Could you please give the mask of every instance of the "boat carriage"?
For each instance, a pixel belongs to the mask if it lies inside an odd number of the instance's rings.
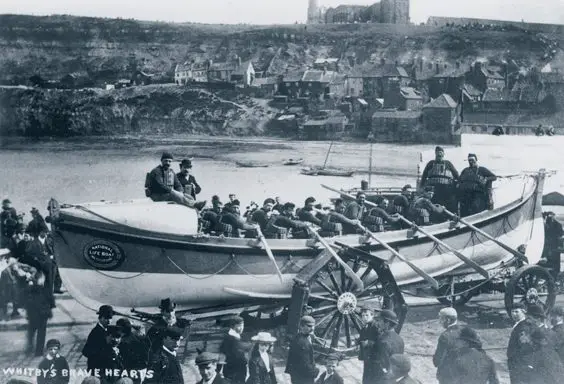
[[[208,236],[198,233],[197,211],[172,203],[138,200],[76,204],[60,204],[53,200],[49,203],[55,251],[64,285],[77,301],[93,310],[102,304],[110,304],[123,312],[132,307],[154,308],[162,297],[172,297],[181,312],[193,319],[219,316],[236,310],[263,327],[282,319],[287,322],[290,333],[295,332],[298,318],[306,312],[317,318],[316,337],[318,348],[344,352],[354,351],[361,324],[359,309],[364,301],[373,301],[396,312],[400,318],[399,332],[407,309],[402,291],[428,290],[440,298],[466,297],[487,290],[505,291],[506,307],[511,308],[514,300],[539,301],[549,309],[555,300],[554,283],[546,270],[535,265],[542,253],[544,238],[541,203],[545,173],[541,171],[537,174],[494,182],[494,209],[461,219],[434,225],[367,235],[348,235],[324,238],[312,231],[312,239],[249,239]],[[454,287],[464,287],[462,293]]]

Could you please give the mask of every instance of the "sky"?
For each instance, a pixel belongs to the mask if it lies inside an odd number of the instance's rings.
[[[0,0],[0,14],[8,13],[42,15],[57,14],[66,14],[99,17],[115,17],[178,22],[220,23],[233,24],[239,23],[262,24],[285,24],[305,21],[307,12],[308,0],[161,0],[157,1],[137,0]],[[411,0],[411,21],[417,23],[426,21],[429,16],[442,16],[480,18],[537,22],[564,24],[564,0],[468,0]],[[368,5],[374,2],[369,0],[318,0],[320,4],[327,7],[342,4],[351,4]]]

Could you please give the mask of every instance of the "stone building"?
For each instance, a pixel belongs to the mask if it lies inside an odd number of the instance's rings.
[[[443,133],[447,138],[451,134],[453,125],[456,123],[458,117],[457,114],[457,104],[452,97],[445,93],[423,106],[423,123],[426,131],[442,135]]]
[[[368,22],[379,23],[402,24],[409,24],[409,13],[410,5],[409,0],[383,0],[368,6],[358,5],[339,5],[336,7],[330,7],[319,17],[320,9],[316,0],[310,0],[308,11],[308,23],[318,23],[321,17],[323,23],[352,23],[359,22],[364,23]]]

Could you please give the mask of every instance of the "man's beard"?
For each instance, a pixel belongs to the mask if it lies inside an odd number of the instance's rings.
[[[164,163],[163,168],[166,170],[170,168],[170,165],[169,164],[165,164]]]

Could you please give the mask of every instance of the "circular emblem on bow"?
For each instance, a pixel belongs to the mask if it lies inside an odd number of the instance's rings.
[[[96,240],[89,243],[84,247],[83,256],[86,262],[94,268],[102,270],[113,270],[119,267],[123,263],[125,256],[121,249],[116,244],[102,240]]]

